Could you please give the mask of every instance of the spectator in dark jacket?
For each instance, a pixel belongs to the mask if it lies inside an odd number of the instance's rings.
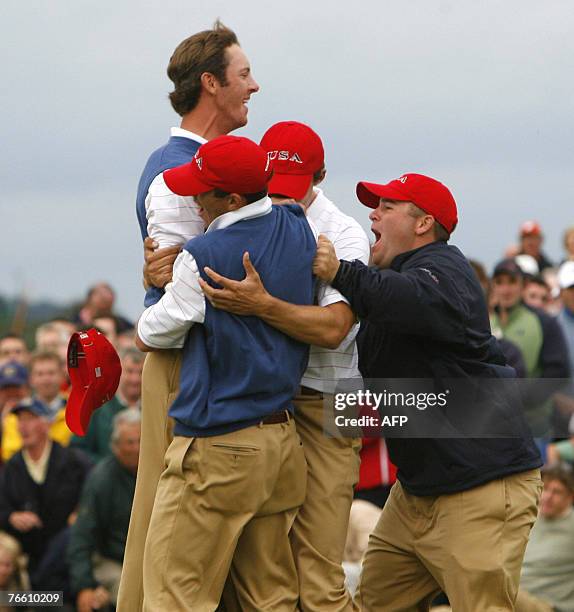
[[[502,337],[502,332],[494,335],[498,340],[500,348],[506,360],[506,363],[514,369],[518,378],[523,378],[527,376],[526,366],[520,348],[514,343]],[[485,268],[481,263],[473,259],[469,259],[469,263],[476,274],[484,293],[489,311],[492,307],[491,284]]]
[[[391,459],[398,469],[397,479],[371,538],[364,562],[358,597],[363,610],[425,609],[440,590],[445,591],[454,610],[513,609],[518,587],[521,562],[531,526],[535,521],[541,488],[540,457],[518,410],[511,421],[518,426],[512,438],[480,438],[450,439],[431,437],[386,439]],[[477,278],[463,254],[447,242],[457,223],[457,206],[449,190],[439,182],[418,174],[406,174],[386,185],[358,183],[357,194],[362,203],[374,209],[370,216],[376,240],[371,251],[372,269],[358,262],[338,261],[330,242],[321,236],[314,268],[316,274],[342,293],[363,323],[358,340],[360,370],[364,378],[427,378],[443,391],[448,379],[459,379],[470,386],[514,376],[514,371],[506,366],[496,339],[491,335],[485,297]],[[424,413],[429,423],[441,418],[442,411],[430,408]],[[497,404],[501,416],[511,413],[511,406]]]
[[[135,485],[139,453],[140,431],[140,414],[138,410],[126,409],[115,415],[111,441],[113,454],[100,462],[88,477],[83,491],[77,520],[72,528],[68,552],[68,561],[72,592],[77,594],[78,612],[88,612],[109,602],[116,604]]]
[[[0,483],[0,528],[13,535],[21,544],[25,553],[29,555],[29,569],[33,589],[54,588],[53,577],[45,574],[58,571],[55,567],[47,567],[46,559],[55,559],[63,557],[58,548],[65,540],[63,533],[74,518],[84,480],[90,468],[90,462],[81,452],[62,447],[49,438],[49,414],[43,404],[36,400],[23,400],[13,410],[18,416],[18,427],[23,443],[22,450],[15,454],[5,465]]]
[[[526,305],[522,300],[524,278],[522,270],[513,259],[505,259],[496,265],[493,273],[492,294],[495,309],[491,317],[493,332],[514,343],[520,348],[526,365],[527,377],[533,379],[565,379],[569,375],[567,346],[558,321],[543,311]],[[553,385],[543,385],[534,382],[527,387],[525,395],[525,413],[528,424],[537,441],[542,457],[546,456],[545,446],[552,436],[552,403],[550,397],[556,389]]]

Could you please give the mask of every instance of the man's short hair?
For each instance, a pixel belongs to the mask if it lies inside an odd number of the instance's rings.
[[[119,355],[122,362],[126,359],[130,359],[132,361],[137,364],[142,363],[145,359],[146,354],[134,347],[129,347],[120,350]]]
[[[113,288],[107,282],[101,282],[88,288],[86,296],[86,302],[89,302],[96,291],[102,288],[108,291],[115,297],[115,292]]]
[[[47,361],[52,361],[58,365],[61,369],[64,365],[61,357],[56,353],[52,351],[46,350],[39,350],[32,353],[30,360],[28,368],[30,372],[32,372],[36,363]]]
[[[113,447],[118,444],[121,432],[121,427],[124,425],[141,425],[141,414],[139,410],[134,408],[127,408],[117,413],[113,420],[113,428],[111,436],[111,443]]]
[[[36,345],[40,344],[38,340],[42,334],[47,333],[53,333],[58,335],[59,340],[62,344],[68,342],[70,335],[66,330],[64,330],[60,323],[56,321],[50,321],[42,324],[37,327],[35,333]]]
[[[0,337],[0,343],[5,340],[10,339],[18,340],[25,344],[26,344],[25,340],[21,335],[16,333],[8,332],[9,333],[2,334]]]
[[[314,185],[318,183],[321,179],[323,175],[323,174],[326,170],[326,167],[324,163],[321,168],[314,172],[313,175],[312,181]]]
[[[567,488],[570,493],[574,494],[574,476],[572,468],[570,465],[562,463],[558,463],[544,467],[541,471],[542,481],[547,482],[554,480],[559,481],[563,486]]]
[[[112,322],[113,328],[114,333],[117,335],[119,326],[118,324],[118,320],[116,316],[110,313],[108,314],[104,314],[97,316],[94,317],[94,320],[102,319],[106,319]]]
[[[181,42],[171,56],[167,71],[168,76],[175,86],[175,90],[168,95],[173,108],[181,117],[196,108],[201,92],[201,75],[206,72],[213,74],[223,87],[227,84],[225,73],[228,65],[228,59],[225,52],[228,47],[239,43],[235,33],[217,20],[211,30],[206,30],[195,34]]]
[[[546,290],[550,291],[550,288],[548,284],[541,275],[525,275],[525,287],[529,284],[535,284],[546,289]]]
[[[250,204],[262,199],[268,195],[267,189],[256,193],[250,194],[241,194],[243,198],[245,198],[247,204]],[[213,190],[213,196],[217,198],[224,198],[230,195],[230,193],[217,188]]]

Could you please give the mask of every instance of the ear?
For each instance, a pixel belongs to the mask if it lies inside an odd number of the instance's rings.
[[[415,227],[415,233],[419,236],[426,234],[430,231],[433,231],[435,220],[432,215],[424,215],[416,219],[417,221]]]
[[[326,175],[326,169],[327,168],[323,167],[317,179],[313,181],[313,185],[315,186],[320,184],[324,179]]]
[[[236,193],[232,193],[227,197],[229,198],[228,211],[236,210],[242,207],[247,203],[244,197]]]
[[[216,92],[217,80],[213,73],[205,72],[201,75],[200,79],[203,90],[212,95]]]

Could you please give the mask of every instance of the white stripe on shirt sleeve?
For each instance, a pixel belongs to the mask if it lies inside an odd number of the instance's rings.
[[[199,209],[193,198],[176,195],[167,187],[162,173],[155,177],[150,186],[145,201],[148,235],[158,242],[160,248],[186,244],[189,239],[204,233],[204,223],[199,214]]]
[[[184,250],[178,256],[174,264],[172,282],[166,285],[165,292],[160,301],[145,310],[138,323],[138,334],[140,338],[147,346],[158,349],[177,348],[183,347],[187,333],[193,324],[197,323],[202,324],[205,319],[205,298],[199,283],[199,273],[196,261],[190,253]]]

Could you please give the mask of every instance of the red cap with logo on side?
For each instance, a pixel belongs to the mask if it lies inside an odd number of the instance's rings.
[[[386,184],[380,184],[365,182],[358,182],[356,190],[358,199],[365,205],[371,208],[378,208],[380,198],[398,201],[406,201],[411,202],[428,214],[433,216],[450,234],[455,228],[458,221],[456,202],[448,188],[439,181],[421,174],[408,173]]]
[[[118,387],[122,369],[119,357],[113,346],[104,335],[93,328],[85,332],[77,332],[72,335],[68,344],[67,361],[67,367],[72,389],[66,405],[66,422],[70,430],[77,435],[84,436],[87,432],[92,413],[102,405],[113,398]]]
[[[191,162],[164,172],[163,176],[166,184],[173,193],[184,196],[195,196],[217,188],[229,193],[246,194],[254,194],[265,190],[272,173],[265,151],[254,142],[244,137],[228,136],[221,136],[204,144],[199,148]]]
[[[302,123],[293,121],[285,121],[277,123],[268,129],[261,141],[261,146],[267,153],[273,168],[273,176],[269,184],[269,193],[287,196],[296,200],[301,200],[311,185],[314,174],[324,167],[324,149],[320,137],[308,126]]]

